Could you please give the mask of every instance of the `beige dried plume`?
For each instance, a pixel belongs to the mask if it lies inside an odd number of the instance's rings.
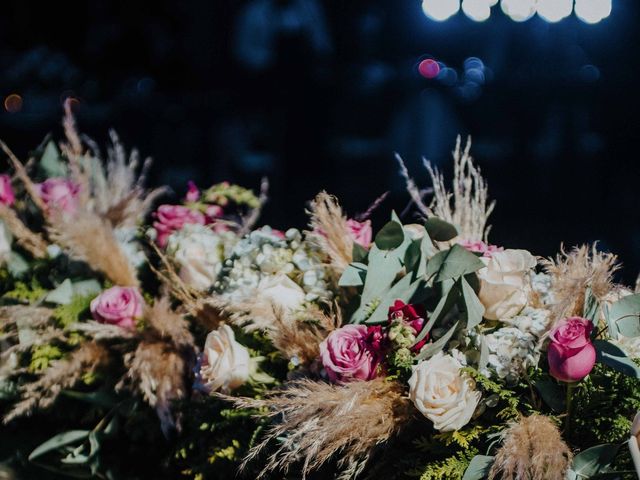
[[[335,197],[322,190],[310,204],[310,222],[311,234],[309,238],[328,256],[328,264],[338,276],[352,262],[353,240],[349,233],[347,225],[347,219],[336,197]]]
[[[41,235],[32,231],[19,218],[14,210],[5,205],[0,205],[0,218],[5,224],[14,237],[17,243],[36,258],[43,258],[47,256],[47,243]]]
[[[40,378],[21,387],[20,393],[22,400],[15,404],[10,412],[2,419],[5,424],[18,417],[30,414],[37,408],[48,408],[53,404],[62,390],[73,387],[86,373],[93,373],[108,362],[109,356],[107,349],[102,345],[92,341],[84,343],[76,350],[69,354],[67,358],[53,362],[51,366],[44,372]]]
[[[508,428],[502,447],[498,451],[489,474],[489,479],[516,480],[524,479],[531,480],[564,480],[573,456],[571,451],[562,438],[559,430],[548,417],[535,414],[528,417],[524,417],[518,422]]]
[[[127,388],[142,395],[145,401],[155,409],[161,421],[161,426],[165,434],[176,426],[171,414],[171,403],[184,397],[186,393],[185,376],[187,368],[184,357],[172,344],[163,341],[143,340],[138,345],[135,351],[125,354],[124,361],[127,372],[118,384],[115,389]]]
[[[303,380],[293,383],[282,389],[269,393],[265,399],[242,398],[221,396],[241,408],[267,409],[267,414],[274,422],[260,442],[250,450],[243,462],[243,468],[269,445],[276,447],[267,459],[259,478],[265,477],[270,471],[281,470],[285,473],[298,462],[302,478],[330,460],[336,460],[339,467],[348,468],[354,461],[364,459],[376,446],[386,442],[401,429],[410,418],[410,401],[402,395],[402,387],[396,382],[379,378],[369,381],[354,382],[344,385],[336,385],[308,380]]]
[[[66,215],[60,212],[49,216],[49,225],[48,229],[51,240],[61,246],[71,257],[85,262],[95,270],[100,271],[116,285],[125,286],[139,286],[135,270],[117,241],[111,224],[90,211],[80,209],[72,216]]]
[[[170,300],[166,297],[161,297],[154,302],[153,306],[148,308],[145,316],[148,326],[155,331],[160,338],[170,341],[177,347],[193,347],[194,343],[194,339],[189,329],[189,324],[183,316],[171,309]]]
[[[619,268],[615,254],[598,252],[595,244],[591,246],[585,245],[573,248],[569,253],[561,246],[561,252],[555,259],[551,258],[542,262],[547,273],[552,276],[552,291],[556,302],[551,308],[553,322],[575,315],[582,315],[584,305],[586,288],[590,288],[593,295],[598,301],[602,301],[614,288],[612,281],[612,276]]]
[[[495,202],[488,202],[488,189],[486,181],[482,176],[480,170],[473,162],[470,152],[471,142],[469,138],[463,151],[461,147],[461,139],[458,135],[453,155],[454,175],[451,192],[446,188],[443,174],[424,159],[424,164],[430,175],[433,186],[433,199],[430,205],[426,205],[422,199],[422,195],[413,181],[400,157],[396,156],[400,164],[401,174],[405,179],[409,193],[423,216],[428,217],[435,216],[456,226],[461,238],[468,240],[479,240],[486,241],[489,232],[488,219],[494,208]]]

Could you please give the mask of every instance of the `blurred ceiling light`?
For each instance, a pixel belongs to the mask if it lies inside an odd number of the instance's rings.
[[[527,20],[533,16],[536,10],[535,0],[501,0],[501,7],[504,13],[508,15],[511,19],[517,22],[522,22]]]
[[[573,0],[538,0],[536,9],[539,16],[548,22],[553,23],[557,22],[571,15],[573,7]]]
[[[437,21],[443,21],[447,19],[458,12],[460,8],[460,0],[423,0],[422,5],[423,11],[427,17]]]
[[[462,9],[466,16],[475,21],[480,22],[487,20],[490,16],[490,0],[462,0]]]
[[[597,23],[610,15],[612,8],[612,0],[575,0],[575,10],[576,16],[586,23],[593,24]]]
[[[9,95],[4,99],[4,107],[7,112],[12,113],[16,113],[22,110],[23,104],[23,99],[19,94],[13,93]]]

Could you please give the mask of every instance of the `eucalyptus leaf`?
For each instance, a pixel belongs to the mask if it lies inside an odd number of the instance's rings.
[[[52,290],[46,295],[45,300],[50,303],[54,303],[60,305],[65,305],[70,304],[74,295],[73,285],[70,279],[67,278],[59,285],[53,290]]]
[[[492,465],[494,461],[494,457],[485,455],[475,455],[471,460],[462,478],[462,480],[481,480],[486,478]]]
[[[11,251],[8,256],[7,261],[6,259],[7,268],[12,276],[18,278],[25,274],[29,269],[29,265],[27,261],[17,252]]]
[[[366,265],[359,263],[353,263],[346,267],[341,276],[338,283],[339,287],[362,286],[364,283],[364,278],[366,277],[367,267]]]
[[[96,296],[102,292],[102,285],[97,280],[93,279],[89,279],[72,283],[74,296],[86,297],[95,295]]]
[[[640,368],[626,355],[624,351],[615,345],[605,340],[596,339],[593,343],[596,349],[597,361],[606,365],[624,374],[634,378],[640,378]]]
[[[108,408],[114,407],[119,402],[118,398],[115,394],[106,391],[86,392],[81,392],[73,390],[62,390],[61,394],[70,398],[76,399],[97,406]]]
[[[598,319],[599,304],[597,300],[593,294],[590,287],[588,287],[585,292],[585,298],[583,310],[583,318],[590,320],[592,323],[596,324]]]
[[[421,239],[418,239],[411,241],[405,253],[403,262],[407,273],[415,272],[414,279],[417,275],[417,268],[421,259]]]
[[[435,241],[442,242],[448,241],[454,238],[459,234],[455,226],[437,217],[429,217],[425,223],[425,227],[430,238]]]
[[[87,430],[73,430],[65,432],[56,435],[42,444],[32,451],[28,458],[31,462],[48,453],[68,445],[75,444],[81,441],[85,441],[91,432]]]
[[[440,282],[475,272],[485,266],[483,262],[478,257],[461,246],[457,244],[449,249],[438,253],[431,258],[427,264],[426,275],[430,277],[434,276],[434,282]]]
[[[544,379],[539,379],[534,382],[534,386],[539,393],[545,403],[553,410],[558,413],[563,413],[566,409],[565,398],[565,394],[561,386],[556,382],[548,378],[542,378]]]
[[[459,324],[459,321],[456,321],[455,323],[442,337],[435,341],[424,346],[420,352],[416,357],[417,360],[424,360],[429,358],[440,352],[452,337],[456,330]]]
[[[367,257],[368,253],[368,250],[358,243],[354,241],[352,251],[352,256],[353,262],[356,262],[361,263],[365,261]]]
[[[611,305],[606,313],[607,321],[609,328],[611,337],[614,338],[621,334],[627,337],[633,337],[640,336],[640,294],[632,294],[624,297]]]
[[[409,303],[411,298],[414,294],[422,282],[422,280],[417,280],[412,282],[412,278],[410,275],[406,275],[394,285],[382,299],[379,305],[369,318],[365,322],[366,324],[371,325],[385,323],[387,320],[389,307],[393,305],[394,301],[398,299],[406,303]]]
[[[405,238],[404,231],[401,224],[392,220],[387,223],[378,233],[375,238],[375,245],[382,250],[392,250],[400,246],[403,242]]]
[[[602,444],[586,449],[575,456],[572,465],[572,469],[579,478],[589,478],[605,472],[610,466],[615,458],[620,447],[620,444]]]
[[[461,283],[462,297],[467,318],[467,329],[471,329],[480,324],[482,320],[485,309],[483,305],[480,301],[473,288],[470,286],[465,277],[461,277]]]
[[[39,166],[45,177],[65,177],[67,174],[67,168],[61,157],[57,147],[54,141],[50,140],[46,145],[40,160]]]
[[[444,291],[443,294],[427,322],[416,338],[416,344],[423,340],[437,322],[438,322],[448,313],[458,300],[460,293],[456,285],[454,285],[448,290]]]

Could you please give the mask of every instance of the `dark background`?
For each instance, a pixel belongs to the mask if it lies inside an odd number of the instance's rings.
[[[475,23],[461,12],[442,24],[424,17],[419,0],[254,0],[37,2],[30,0],[3,0],[0,18],[0,96],[19,94],[23,102],[19,112],[0,112],[0,135],[22,158],[51,131],[60,136],[61,101],[74,97],[81,131],[104,144],[108,128],[115,128],[127,146],[134,146],[155,160],[151,183],[169,183],[180,196],[190,178],[203,187],[226,178],[257,189],[262,175],[271,177],[271,199],[262,220],[279,228],[305,226],[304,203],[322,188],[339,196],[350,213],[362,212],[385,190],[392,193],[372,219],[379,229],[391,207],[402,211],[407,201],[392,152],[400,153],[423,186],[427,179],[420,159],[423,155],[449,172],[449,156],[458,133],[473,136],[473,153],[489,181],[490,194],[498,203],[493,219],[492,242],[547,256],[557,251],[562,240],[568,245],[599,240],[601,248],[618,253],[626,266],[625,279],[632,282],[640,269],[640,239],[638,143],[639,138],[638,29],[640,6],[635,0],[613,0],[612,16],[593,26],[572,16],[552,25],[537,17],[520,24],[510,20],[496,5],[488,22]],[[446,82],[420,77],[416,65],[429,56],[455,70],[458,78]],[[482,60],[484,80],[465,71],[465,60],[472,56]]]

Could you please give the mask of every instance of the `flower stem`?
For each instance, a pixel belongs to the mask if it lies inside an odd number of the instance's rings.
[[[567,383],[566,402],[566,408],[565,429],[565,433],[569,438],[571,429],[571,421],[573,406],[573,392],[575,388],[575,383]]]

